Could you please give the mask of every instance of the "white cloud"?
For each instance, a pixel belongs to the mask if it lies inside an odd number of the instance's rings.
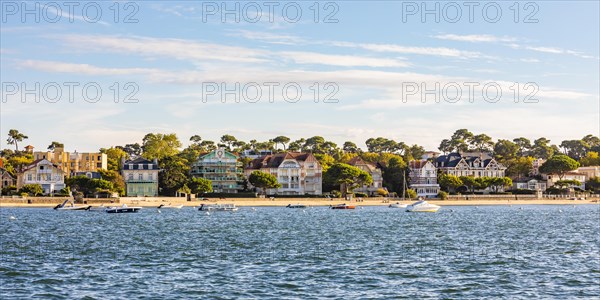
[[[71,73],[89,75],[123,75],[146,74],[159,71],[155,69],[141,68],[109,68],[99,67],[87,64],[79,64],[50,61],[26,60],[18,63],[17,65],[21,67],[47,72],[66,73]]]
[[[513,37],[509,37],[505,36],[501,37],[492,35],[485,34],[475,35],[465,35],[447,34],[440,35],[432,36],[435,38],[445,40],[461,41],[478,43],[481,42],[493,42],[491,43],[500,42],[513,42],[518,40]]]
[[[347,55],[337,55],[325,54],[310,52],[280,52],[278,54],[285,58],[290,59],[299,64],[319,64],[336,66],[351,67],[363,66],[374,67],[406,67],[410,65],[407,62],[395,59],[379,58],[366,57]]]

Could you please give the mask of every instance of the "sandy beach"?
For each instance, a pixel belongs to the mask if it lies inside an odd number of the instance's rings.
[[[198,206],[202,203],[213,204],[223,204],[232,203],[242,207],[247,207],[251,206],[260,207],[280,207],[298,203],[310,206],[326,206],[344,203],[350,203],[360,206],[387,206],[392,203],[410,204],[416,200],[405,200],[405,201],[390,199],[386,201],[382,198],[369,198],[362,201],[349,201],[342,199],[289,198],[275,198],[274,200],[261,198],[233,198],[214,200],[197,200],[187,201],[182,198],[170,198],[166,197],[149,200],[145,200],[121,198],[118,203],[111,203],[109,199],[103,201],[100,199],[94,199],[94,203],[88,205],[97,206],[101,205],[108,206],[127,204],[128,206],[157,207],[162,204],[181,205],[192,207]],[[565,205],[600,204],[597,198],[582,200],[554,199],[537,199],[517,200],[495,199],[453,200],[431,200],[427,202],[442,206],[472,206],[495,205]],[[50,203],[28,203],[22,200],[18,201],[3,198],[0,202],[0,207],[53,207],[63,201],[58,201]]]

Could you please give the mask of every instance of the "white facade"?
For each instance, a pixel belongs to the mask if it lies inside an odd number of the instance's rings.
[[[547,182],[542,180],[530,179],[531,180],[521,181],[513,181],[513,188],[516,189],[524,189],[538,191],[538,190],[544,192],[547,188]]]
[[[383,187],[383,183],[382,170],[375,165],[364,161],[360,157],[356,156],[351,160],[348,164],[356,167],[370,174],[373,182],[369,185],[363,185],[353,190],[355,192],[359,192],[368,194],[370,196],[374,196],[379,189],[388,190]]]
[[[553,186],[557,181],[562,180],[576,180],[580,182],[581,184],[577,186],[570,186],[573,187],[579,188],[583,190],[585,189],[585,183],[587,179],[586,175],[583,173],[572,172],[568,172],[563,175],[562,179],[561,180],[557,174],[542,174],[543,178],[547,181],[547,186],[548,188]]]
[[[247,178],[253,171],[259,171],[270,174],[276,177],[281,187],[277,189],[267,189],[266,193],[272,195],[276,194],[281,195],[302,195],[307,194],[318,195],[322,194],[322,169],[320,164],[312,154],[306,153],[277,153],[279,154],[269,155],[253,160],[244,171]]]
[[[437,182],[437,169],[430,161],[424,160],[419,161],[409,161],[409,176],[410,188],[416,191],[418,197],[430,198],[437,197],[440,188]]]
[[[35,161],[24,169],[17,177],[17,188],[22,189],[23,185],[32,184],[40,184],[45,194],[48,194],[60,191],[65,188],[64,178],[65,174],[58,166],[46,159],[41,159]]]

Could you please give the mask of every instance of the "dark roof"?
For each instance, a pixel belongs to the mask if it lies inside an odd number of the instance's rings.
[[[489,154],[482,152],[475,152],[473,153],[462,153],[462,155],[459,153],[452,153],[445,155],[440,156],[435,159],[435,166],[438,167],[456,167],[462,159],[470,166],[474,166],[472,165],[478,160],[483,162],[483,166],[486,167],[494,160]],[[496,163],[500,166],[502,164]],[[441,164],[443,161],[443,166]]]
[[[285,153],[280,153],[268,155],[252,160],[247,167],[247,169],[273,168],[278,168],[281,163],[286,159],[294,159],[300,161],[305,161],[314,156],[310,153],[287,152]]]
[[[138,157],[137,159],[125,161],[123,166],[123,170],[143,170],[141,169],[147,170],[155,169],[158,170],[158,165],[156,161],[152,161],[144,158],[142,157]],[[131,169],[130,167],[131,164]],[[141,164],[141,168],[140,167]]]

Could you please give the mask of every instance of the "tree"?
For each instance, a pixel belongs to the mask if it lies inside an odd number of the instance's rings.
[[[149,133],[144,137],[142,146],[143,152],[143,156],[147,159],[158,159],[159,161],[167,157],[175,155],[179,152],[178,148],[182,146],[175,133],[167,134],[157,134]]]
[[[481,152],[489,152],[493,149],[494,145],[494,144],[491,137],[485,134],[479,134],[472,137],[468,140],[471,146],[475,149]]]
[[[340,163],[336,163],[330,167],[324,175],[324,180],[335,185],[339,185],[343,196],[345,197],[348,192],[355,189],[357,187],[363,185],[368,185],[372,183],[372,178],[370,174],[356,167],[346,164]]]
[[[535,140],[531,150],[533,153],[534,157],[538,158],[547,159],[551,157],[554,153],[555,151],[552,147],[548,145],[551,141],[543,137],[540,138],[536,140]]]
[[[65,182],[68,187],[74,192],[72,193],[81,192],[84,196],[88,196],[98,192],[112,191],[116,191],[116,190],[112,182],[102,179],[93,179],[82,175],[68,178]]]
[[[480,186],[481,182],[478,182],[478,181],[475,177],[471,176],[460,176],[459,178],[471,193],[474,193],[474,190],[478,188]]]
[[[586,189],[597,192],[600,191],[600,177],[591,177],[586,183]]]
[[[591,147],[600,146],[600,138],[597,137],[592,135],[593,134],[589,134],[582,138],[582,142],[583,140],[591,149]]]
[[[212,187],[212,183],[210,180],[203,178],[198,177],[196,178],[191,178],[187,185],[190,189],[192,193],[197,194],[209,193],[213,191]]]
[[[508,177],[492,177],[488,179],[489,185],[494,190],[492,191],[497,192],[502,188],[506,188],[512,186],[512,180]]]
[[[409,150],[410,156],[410,158],[415,159],[421,159],[425,153],[425,148],[416,144],[410,146]]]
[[[600,160],[599,153],[597,152],[591,151],[587,153],[586,156],[581,158],[580,161],[581,166],[600,166]]]
[[[332,165],[337,162],[336,161],[335,158],[328,154],[314,154],[315,157],[319,162],[322,168],[323,173],[324,172]]]
[[[520,137],[512,140],[519,148],[518,153],[519,156],[523,156],[527,155],[527,154],[532,147],[530,140],[524,137]]]
[[[463,181],[458,177],[457,176],[440,172],[438,175],[438,183],[443,190],[448,191],[454,191],[459,187],[464,185]]]
[[[271,140],[277,144],[281,144],[284,150],[286,149],[286,144],[290,142],[290,138],[289,138],[285,136],[278,136]]]
[[[506,140],[501,139],[494,145],[494,151],[495,157],[499,162],[504,163],[508,161],[516,158],[520,150],[519,145],[513,142]]]
[[[24,140],[24,139],[28,139],[28,136],[27,136],[15,129],[10,129],[8,134],[7,143],[10,145],[15,145],[15,151],[18,151],[18,143]]]
[[[554,183],[554,186],[557,186],[562,189],[565,188],[572,186],[580,186],[581,184],[582,183],[577,180],[559,180]]]
[[[198,135],[195,135],[191,136],[189,140],[194,143],[199,145],[202,140],[200,136]]]
[[[406,181],[408,180],[408,175],[406,171],[407,166],[404,159],[397,155],[393,155],[385,164],[385,166],[382,171],[382,176],[383,186],[387,188],[389,191],[401,194]]]
[[[220,140],[223,144],[227,145],[229,151],[230,150],[231,150],[233,143],[237,141],[237,140],[234,136],[226,134],[222,136]]]
[[[107,166],[108,170],[111,170],[119,172],[121,169],[121,160],[124,159],[128,159],[129,155],[121,148],[116,147],[112,147],[110,148],[102,148],[101,147],[100,152],[106,154],[107,156]]]
[[[518,157],[520,158],[515,158],[503,163],[507,165],[506,174],[509,176],[516,177],[519,179],[528,175],[531,171],[533,167],[533,157]]]
[[[354,143],[350,141],[346,141],[343,145],[343,151],[350,153],[356,153],[360,152],[360,148]]]
[[[474,137],[473,133],[472,133],[466,129],[460,129],[456,131],[455,131],[450,140],[450,145],[453,150],[459,152],[466,152],[469,150],[468,141],[469,141]]]
[[[560,154],[556,154],[550,158],[540,166],[539,170],[541,173],[552,174],[556,174],[559,176],[559,180],[563,180],[562,179],[565,173],[573,170],[579,168],[579,163],[568,156]]]
[[[253,171],[248,178],[248,181],[254,186],[261,189],[265,195],[267,189],[279,188],[282,186],[277,182],[277,178],[273,175],[264,172],[258,171]]]
[[[313,137],[306,139],[305,144],[304,142],[303,148],[313,153],[323,153],[322,151],[322,147],[325,142],[324,138],[320,136],[313,136]]]
[[[578,160],[586,155],[587,152],[590,147],[585,141],[581,140],[566,140],[562,142],[561,141],[560,147],[564,149],[564,153],[570,157],[576,160]]]
[[[161,195],[172,196],[188,182],[188,177],[190,168],[189,166],[189,162],[183,158],[178,156],[169,156],[158,162],[161,170],[159,173],[159,190]]]
[[[442,140],[438,149],[444,153],[444,155],[450,152],[452,152],[452,146],[450,142],[451,141],[447,139],[443,139],[445,140]]]
[[[64,144],[59,142],[54,141],[46,148],[49,150],[54,150],[56,148],[64,148]]]
[[[100,169],[99,172],[101,174],[101,178],[113,184],[113,188],[112,190],[116,192],[120,195],[125,195],[125,187],[124,180],[121,174],[117,170],[113,170],[109,169],[109,170]]]
[[[133,144],[126,144],[125,146],[121,147],[122,146],[118,146],[115,148],[120,148],[127,153],[129,157],[136,157],[141,155],[142,153],[142,147],[139,143],[135,143]]]
[[[217,147],[215,144],[215,142],[207,140],[203,140],[200,144],[201,149],[204,151],[208,152],[213,151],[217,149]]]
[[[22,186],[22,187],[19,191],[19,193],[26,193],[33,196],[38,196],[43,194],[45,192],[40,184],[26,184]]]

